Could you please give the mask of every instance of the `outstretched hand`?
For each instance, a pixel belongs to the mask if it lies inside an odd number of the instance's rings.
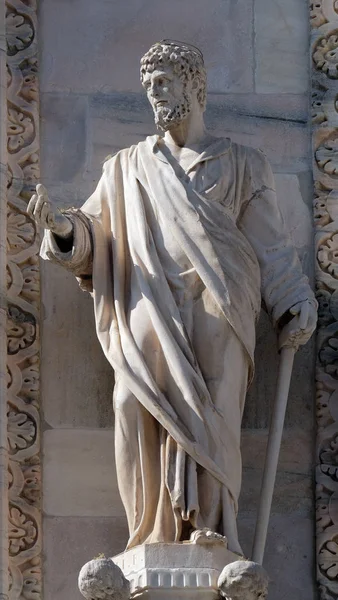
[[[313,302],[306,300],[305,301],[299,302],[289,309],[290,314],[295,316],[282,329],[279,335],[278,344],[280,349],[284,347],[293,347],[296,349],[301,345],[306,344],[312,335],[316,327],[317,319],[317,309]]]
[[[36,194],[33,195],[27,207],[27,212],[35,221],[38,226],[50,230],[57,235],[64,238],[68,237],[72,234],[73,226],[70,220],[66,216],[62,214],[58,207],[50,200],[46,188],[41,184],[36,185]]]

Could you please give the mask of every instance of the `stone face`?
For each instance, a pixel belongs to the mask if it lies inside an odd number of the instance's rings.
[[[58,516],[84,516],[101,517],[105,516],[124,517],[124,512],[117,489],[116,476],[113,458],[114,452],[114,440],[113,431],[97,430],[56,429],[45,431],[43,438],[44,448],[44,465],[43,486],[44,511],[47,515]]]
[[[290,0],[274,0],[270,2],[263,0],[255,0],[255,7],[255,89],[257,93],[304,93],[308,88],[308,33],[307,26],[308,18],[306,2]]]

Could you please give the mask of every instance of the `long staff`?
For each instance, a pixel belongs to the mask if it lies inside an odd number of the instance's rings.
[[[295,353],[298,347],[285,347],[281,350],[275,401],[271,422],[263,476],[259,506],[254,539],[252,561],[262,564],[263,560],[270,514],[280,449],[286,410],[292,372]]]

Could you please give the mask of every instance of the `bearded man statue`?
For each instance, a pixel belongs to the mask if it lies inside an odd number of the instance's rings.
[[[230,551],[241,553],[236,526],[237,506],[241,483],[240,429],[247,388],[254,373],[255,327],[263,302],[279,332],[290,318],[293,324],[285,343],[306,344],[316,325],[316,301],[283,224],[276,197],[274,179],[263,152],[240,145],[227,138],[214,137],[206,131],[203,117],[206,103],[206,76],[202,53],[192,45],[166,40],[153,45],[141,60],[141,81],[153,110],[159,132],[106,160],[97,188],[81,208],[60,212],[40,183],[27,211],[45,231],[40,255],[69,269],[93,296],[97,334],[106,357],[114,369],[115,451],[119,491],[126,511],[130,534],[127,548],[144,543],[185,541],[197,530],[206,529],[226,535]]]

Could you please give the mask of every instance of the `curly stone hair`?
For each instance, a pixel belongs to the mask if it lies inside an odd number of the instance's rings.
[[[206,103],[206,72],[202,52],[197,48],[189,44],[172,40],[163,40],[152,45],[142,58],[141,61],[140,75],[142,86],[143,84],[144,76],[147,72],[152,73],[156,68],[163,67],[170,65],[183,82],[192,81],[197,78],[199,82],[197,93],[197,100],[204,110]]]

